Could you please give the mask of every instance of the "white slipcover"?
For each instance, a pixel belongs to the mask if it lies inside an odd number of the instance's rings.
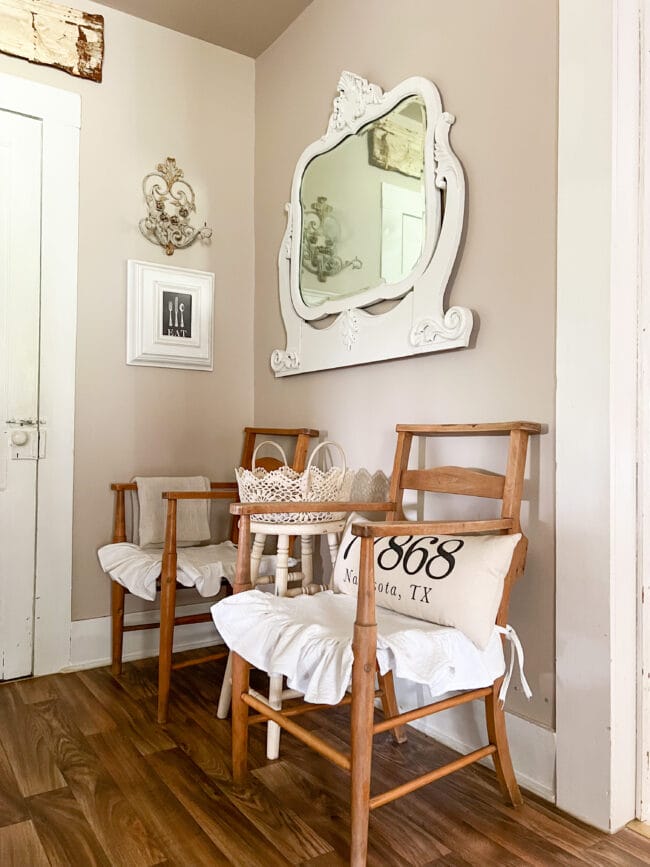
[[[352,638],[356,607],[356,598],[330,591],[288,598],[253,590],[225,598],[211,608],[215,624],[226,644],[255,667],[268,673],[286,675],[289,688],[300,691],[308,702],[335,704],[342,699],[350,683],[353,659]],[[398,676],[428,686],[434,696],[448,692],[489,686],[506,671],[500,631],[496,626],[485,649],[481,650],[458,629],[437,625],[377,607],[377,656],[381,673],[391,670]],[[513,653],[517,652],[525,693],[530,692],[523,676],[523,654],[514,630],[508,627],[502,631],[513,643]],[[501,695],[504,699],[514,663],[514,654]]]
[[[162,549],[144,549],[132,543],[115,543],[104,546],[98,550],[98,556],[102,569],[115,581],[128,589],[133,594],[152,602],[156,597],[156,582],[161,572]],[[194,587],[204,597],[216,596],[220,591],[222,577],[233,583],[238,549],[232,542],[228,541],[220,544],[194,547],[179,548],[177,554],[177,581],[185,587]],[[260,565],[260,575],[275,575],[276,556],[264,556]],[[295,559],[289,563],[295,565]]]

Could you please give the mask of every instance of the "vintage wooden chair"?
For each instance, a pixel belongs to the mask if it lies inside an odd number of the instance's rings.
[[[197,499],[220,500],[238,500],[237,482],[211,482],[210,491],[164,492],[163,497],[167,502],[165,534],[159,585],[160,593],[160,620],[141,624],[124,624],[125,596],[129,591],[114,579],[111,583],[112,645],[112,673],[118,677],[122,671],[123,637],[125,632],[160,628],[158,694],[158,723],[165,723],[167,719],[171,674],[173,670],[225,657],[229,650],[223,646],[216,651],[192,660],[173,663],[173,639],[175,626],[206,622],[212,620],[209,612],[187,615],[176,615],[177,570],[177,505],[180,500]],[[240,465],[250,468],[257,437],[286,437],[295,441],[292,465],[298,472],[304,470],[310,439],[319,436],[319,431],[308,429],[289,429],[246,427]],[[113,543],[127,542],[125,492],[138,492],[135,482],[111,484],[111,488],[115,493]],[[270,470],[282,465],[277,458],[263,457],[256,461],[258,465]],[[238,540],[237,520],[232,517],[229,535],[230,540],[236,544]],[[245,539],[246,559],[250,556],[249,539]]]
[[[540,424],[523,422],[466,425],[397,425],[398,436],[389,499],[387,503],[320,503],[299,508],[319,510],[386,512],[386,522],[353,524],[352,533],[360,538],[360,571],[352,645],[353,655],[351,696],[346,695],[339,704],[351,704],[351,743],[349,753],[338,750],[294,720],[299,715],[325,706],[303,702],[276,712],[249,692],[250,663],[237,652],[236,642],[231,641],[233,668],[232,741],[234,782],[243,783],[247,773],[248,726],[271,720],[351,775],[351,864],[360,867],[366,863],[369,812],[471,763],[492,755],[503,797],[515,808],[523,803],[511,762],[503,708],[498,696],[505,676],[500,674],[493,682],[400,714],[395,696],[392,671],[378,678],[378,691],[375,687],[377,646],[374,571],[374,545],[380,537],[440,534],[520,534],[520,514],[528,438],[541,432]],[[370,796],[373,736],[390,729],[398,742],[405,740],[403,724],[474,700],[484,700],[489,743],[469,754],[389,790]],[[412,437],[463,436],[509,436],[508,458],[504,475],[458,467],[441,467],[430,469],[408,469]],[[490,520],[474,520],[405,522],[402,502],[406,490],[422,491],[492,498],[501,502],[500,517]],[[231,513],[240,516],[241,545],[234,588],[235,595],[250,589],[250,559],[245,554],[249,547],[251,513],[288,511],[296,505],[284,504],[232,504]],[[505,628],[512,585],[523,572],[528,543],[523,534],[513,549],[495,624]],[[380,695],[385,719],[374,722],[375,698]],[[251,597],[232,597],[214,608],[224,606],[237,607]],[[330,594],[316,594],[307,603],[316,605]]]

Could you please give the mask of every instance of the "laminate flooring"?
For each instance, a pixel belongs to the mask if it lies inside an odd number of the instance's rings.
[[[265,731],[260,725],[251,728],[251,774],[247,786],[234,787],[230,777],[230,724],[214,717],[224,662],[208,663],[174,673],[169,722],[164,728],[155,723],[157,660],[151,659],[126,664],[124,675],[116,680],[107,668],[0,684],[0,867],[115,865],[122,867],[229,865],[240,867],[285,867],[292,864],[331,867],[348,863],[348,776],[284,733],[280,761],[265,760]],[[525,806],[516,812],[503,804],[491,770],[474,765],[376,811],[371,817],[369,864],[384,867],[463,865],[650,865],[650,840],[627,830],[610,837],[570,818],[537,797],[525,793]],[[377,792],[407,779],[410,772],[428,770],[455,757],[453,752],[410,728],[408,744],[396,747],[388,734],[377,737],[372,779]],[[347,708],[309,714],[309,725],[332,744],[340,747],[347,737]]]

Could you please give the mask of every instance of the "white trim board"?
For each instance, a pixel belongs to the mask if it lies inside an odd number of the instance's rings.
[[[111,616],[85,620],[73,621],[71,625],[70,662],[61,670],[68,671],[104,666],[111,663]],[[174,627],[174,648],[175,652],[224,643],[211,622]],[[159,655],[159,631],[151,629],[134,632],[125,633],[123,660],[130,661]],[[130,625],[147,623],[156,618],[158,611],[129,612],[125,617],[125,624]],[[183,606],[181,612],[185,615],[207,612],[214,601],[208,602]]]
[[[524,788],[555,804],[556,783],[555,778],[556,743],[555,732],[544,726],[510,713],[506,713],[506,722],[512,761],[519,784]],[[461,754],[467,754],[485,745],[488,741],[485,721],[484,702],[476,701],[469,704],[450,709],[415,721],[410,725]],[[401,710],[414,706],[426,704],[432,698],[419,694],[426,688],[396,678],[396,691]],[[488,757],[480,762],[493,770],[493,761]]]
[[[81,126],[81,101],[79,95],[66,90],[32,81],[0,72],[0,107],[5,110],[78,128]]]

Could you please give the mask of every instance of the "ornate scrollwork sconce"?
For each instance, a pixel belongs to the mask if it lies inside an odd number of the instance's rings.
[[[327,201],[327,196],[318,196],[317,201],[311,204],[311,209],[305,212],[305,226],[303,234],[302,255],[302,265],[304,269],[317,276],[318,282],[325,282],[327,278],[335,276],[348,267],[358,271],[362,266],[362,262],[358,257],[344,262],[336,253],[336,247],[339,234],[339,225],[333,214],[334,209]]]
[[[163,247],[167,255],[173,255],[174,250],[188,247],[198,239],[207,241],[212,235],[212,229],[205,224],[202,228],[196,229],[189,222],[191,212],[196,212],[195,195],[191,186],[183,177],[183,170],[177,167],[175,158],[168,157],[165,162],[157,165],[157,171],[147,174],[143,180],[143,189],[149,214],[139,222],[141,233],[149,240]]]

